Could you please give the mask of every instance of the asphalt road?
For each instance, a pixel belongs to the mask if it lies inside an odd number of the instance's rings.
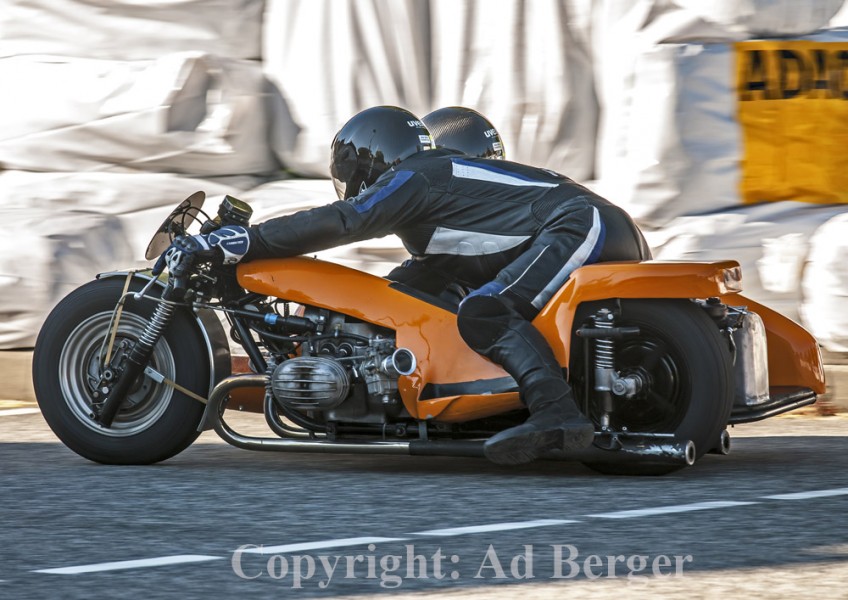
[[[478,459],[355,456],[258,453],[228,447],[209,433],[177,458],[152,467],[104,467],[77,457],[54,438],[37,412],[0,410],[0,598],[229,598],[446,596],[451,597],[687,598],[848,596],[848,417],[782,417],[733,429],[733,450],[729,456],[708,455],[692,468],[659,478],[605,477],[574,463],[541,462],[529,468],[502,468]]]

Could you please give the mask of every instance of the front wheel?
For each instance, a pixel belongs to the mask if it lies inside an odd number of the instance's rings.
[[[109,464],[150,464],[170,458],[184,449],[196,439],[204,405],[163,382],[159,383],[142,374],[131,386],[111,426],[103,427],[94,419],[97,403],[103,400],[97,389],[102,373],[101,359],[104,348],[109,345],[112,313],[124,289],[124,279],[108,278],[91,282],[75,290],[60,302],[46,319],[37,339],[33,356],[33,382],[38,403],[45,420],[59,439],[75,452],[92,461]],[[158,373],[200,396],[205,396],[209,386],[210,368],[197,327],[185,311],[179,310],[154,348],[149,364]],[[155,307],[155,302],[147,299],[135,300],[130,297],[125,303],[112,347],[113,352],[121,352],[138,341]],[[142,281],[134,280],[128,291],[140,290]]]
[[[610,423],[611,430],[639,433],[672,434],[675,441],[694,441],[697,459],[718,445],[732,408],[734,393],[733,369],[728,344],[714,321],[697,305],[687,300],[622,300],[620,316],[615,320],[618,327],[639,327],[639,334],[615,341],[614,366],[621,376],[634,375],[644,382],[644,386],[633,398],[614,397]],[[615,462],[615,450],[610,450],[610,460],[585,462],[589,468],[607,474],[632,475],[661,475],[675,470],[683,466]],[[599,402],[595,400],[589,404],[589,416],[598,424],[602,410]],[[574,324],[579,325],[597,306],[582,308]],[[572,373],[582,373],[585,357],[578,351],[579,358]],[[579,399],[587,383],[584,379],[575,386]]]

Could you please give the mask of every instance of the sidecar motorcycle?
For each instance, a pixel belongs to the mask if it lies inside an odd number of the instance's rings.
[[[502,369],[469,349],[456,332],[456,306],[385,279],[313,258],[257,260],[234,266],[202,264],[184,277],[158,277],[149,270],[105,273],[66,296],[47,317],[34,348],[33,377],[37,400],[48,425],[69,448],[91,461],[113,464],[150,464],[170,458],[189,446],[203,430],[212,428],[232,446],[253,450],[465,456],[481,456],[486,438],[527,418],[515,381]],[[595,444],[581,451],[548,453],[545,458],[578,461],[604,474],[657,475],[689,466],[706,453],[726,454],[731,449],[727,426],[756,421],[813,403],[826,390],[821,355],[813,337],[794,322],[742,295],[741,269],[735,261],[693,263],[648,261],[592,264],[578,269],[533,321],[553,348],[583,411],[596,425]],[[200,191],[182,202],[156,233],[146,255],[152,260],[203,216],[203,233],[226,224],[248,224],[252,210],[243,202],[226,196],[214,219],[202,212],[205,195]],[[225,419],[235,409],[263,412],[269,431],[267,438],[238,434]],[[246,356],[244,372],[232,374],[231,348],[240,346]]]

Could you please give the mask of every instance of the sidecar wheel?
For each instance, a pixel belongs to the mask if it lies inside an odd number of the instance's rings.
[[[621,375],[637,373],[648,385],[632,398],[614,398],[615,409],[610,424],[612,430],[648,433],[672,433],[677,442],[693,441],[698,459],[714,446],[729,419],[734,397],[733,369],[728,345],[714,321],[700,308],[688,300],[622,300],[621,315],[615,324],[622,327],[637,326],[640,330],[640,335],[615,341],[615,364]],[[633,462],[615,462],[615,451],[609,451],[610,460],[583,463],[588,467],[603,474],[624,475],[663,475],[679,469],[685,465],[669,465]],[[600,406],[590,405],[590,418],[599,423]],[[578,365],[573,373],[582,373],[582,355]],[[582,391],[576,390],[576,397],[581,398]],[[589,314],[581,310],[583,319]],[[582,381],[578,388],[586,385]]]
[[[143,375],[133,385],[110,428],[103,427],[93,419],[92,404],[98,401],[96,386],[101,374],[99,356],[108,333],[113,310],[123,291],[124,279],[110,278],[91,282],[75,290],[60,302],[47,318],[37,338],[33,358],[33,382],[38,403],[45,420],[59,439],[75,452],[92,461],[108,464],[149,464],[171,458],[196,440],[204,405],[171,387]],[[155,347],[150,365],[167,378],[204,397],[208,391],[210,367],[201,349],[204,345],[190,315],[178,310],[166,331]],[[118,348],[122,341],[134,342],[138,339],[155,307],[155,301],[128,299],[124,307],[113,348]],[[129,291],[140,290],[142,281],[133,281]]]

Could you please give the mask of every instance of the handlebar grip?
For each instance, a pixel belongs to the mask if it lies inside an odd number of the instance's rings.
[[[167,300],[180,301],[184,299],[187,289],[188,275],[176,276],[172,272],[168,286],[163,294],[163,298]]]

